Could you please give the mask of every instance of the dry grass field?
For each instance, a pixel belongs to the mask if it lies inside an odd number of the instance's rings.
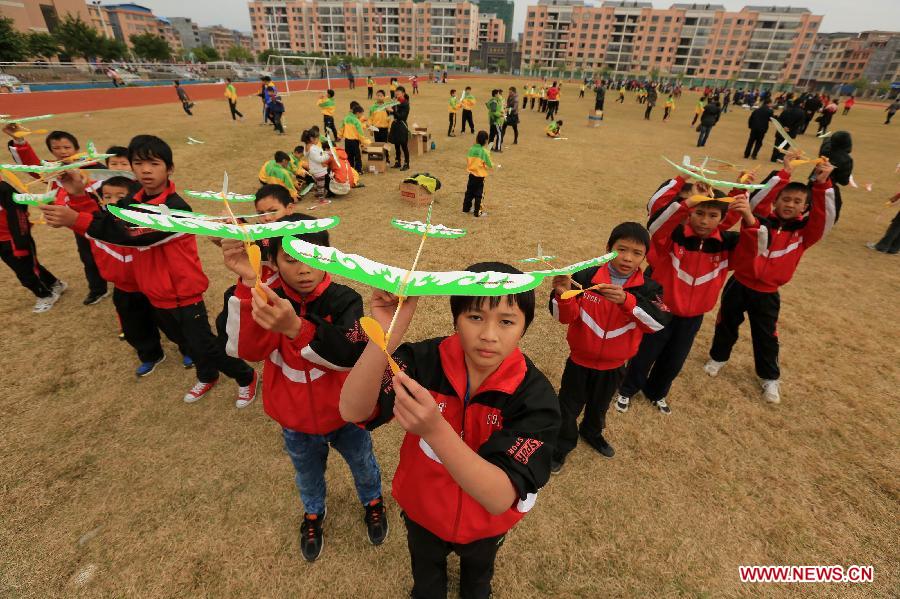
[[[511,533],[498,558],[495,597],[748,597],[752,596],[885,597],[900,595],[900,477],[899,258],[871,252],[862,243],[879,238],[893,215],[883,204],[899,187],[900,123],[885,127],[880,109],[861,105],[832,124],[854,133],[857,182],[874,182],[874,192],[845,188],[843,216],[830,235],[806,255],[793,281],[782,292],[782,405],[766,405],[759,399],[746,324],[732,360],[716,380],[702,373],[715,317],[709,314],[670,399],[674,414],[666,419],[641,401],[627,414],[610,413],[608,436],[618,455],[609,461],[581,445],[541,494],[536,507]],[[281,433],[257,403],[242,412],[233,407],[237,387],[225,378],[209,398],[190,406],[180,400],[195,376],[179,366],[175,347],[166,345],[171,358],[147,379],[135,379],[136,356],[119,340],[112,302],[82,307],[86,287],[70,231],[35,228],[41,261],[71,287],[49,314],[31,314],[33,299],[4,267],[0,291],[1,419],[0,454],[0,597],[405,597],[411,584],[404,531],[396,504],[388,498],[392,533],[383,547],[369,547],[348,469],[339,456],[331,460],[326,548],[317,564],[305,564],[296,545],[301,511],[290,462],[281,449]],[[646,199],[671,172],[660,156],[699,155],[690,122],[696,97],[687,93],[666,125],[659,106],[648,123],[633,97],[618,105],[610,93],[602,128],[585,127],[593,97],[577,100],[577,84],[565,84],[562,97],[563,141],[546,139],[542,113],[523,112],[519,144],[494,157],[502,166],[486,181],[488,218],[477,221],[460,213],[471,136],[445,137],[448,85],[423,84],[421,96],[413,96],[410,122],[431,126],[438,149],[412,161],[412,172],[427,171],[442,179],[434,221],[470,230],[462,240],[428,242],[421,268],[448,269],[487,259],[515,260],[533,255],[538,242],[564,264],[602,253],[611,227],[624,220],[643,221]],[[225,101],[199,102],[191,119],[176,104],[61,116],[48,123],[105,147],[144,132],[160,135],[174,147],[178,188],[215,189],[227,168],[234,191],[254,192],[258,167],[278,149],[291,150],[305,125],[322,124],[313,93],[287,98],[287,137],[260,126],[258,99],[241,99],[247,122],[232,124]],[[316,213],[337,214],[344,222],[331,233],[334,246],[398,265],[411,264],[416,239],[389,226],[390,217],[421,219],[424,213],[399,201],[397,172],[365,177],[366,187]],[[737,570],[741,564],[872,564],[876,570],[873,584],[741,585]],[[556,385],[567,354],[564,328],[541,309],[522,345]],[[706,151],[713,157],[739,162],[746,137],[747,111],[735,108],[713,129]],[[215,246],[203,239],[199,250],[211,282],[206,298],[212,320],[222,307],[222,292],[232,281]],[[446,299],[423,300],[408,339],[446,334],[452,328]],[[374,433],[387,496],[403,430],[393,424]],[[486,129],[489,88],[519,82],[472,79],[450,82],[458,89],[469,83],[479,101],[475,122]],[[339,118],[352,98],[367,104],[364,87],[338,91]],[[208,213],[222,209],[213,202],[194,201],[195,209]],[[809,134],[802,142],[813,153],[819,143]],[[206,142],[188,146],[187,135]],[[543,307],[547,285],[538,290]]]

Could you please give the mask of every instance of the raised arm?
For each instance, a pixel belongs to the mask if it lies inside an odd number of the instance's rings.
[[[817,166],[814,174],[815,178],[812,187],[812,204],[807,223],[804,229],[803,242],[805,247],[809,248],[823,238],[833,227],[836,215],[835,193],[829,178],[834,167],[829,162]]]
[[[339,408],[342,418],[349,422],[362,422],[370,418],[374,414],[382,388],[383,377],[388,366],[387,359],[382,349],[370,339],[361,355],[351,370],[342,388]],[[398,303],[398,297],[380,290],[374,290],[370,305],[373,318],[387,331]],[[389,341],[388,351],[393,352],[399,345],[414,315],[417,299],[412,297],[405,300],[399,314]]]

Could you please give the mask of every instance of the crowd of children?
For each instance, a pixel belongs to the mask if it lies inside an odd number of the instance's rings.
[[[370,431],[395,419],[405,432],[392,488],[406,527],[415,597],[447,597],[447,555],[460,555],[460,594],[464,597],[490,597],[495,558],[508,532],[535,504],[537,493],[561,469],[580,438],[601,455],[611,458],[616,452],[604,434],[610,405],[625,414],[639,392],[663,415],[671,414],[671,386],[682,370],[705,315],[721,300],[705,373],[716,377],[728,360],[745,316],[749,319],[756,370],[766,401],[779,403],[778,290],[790,281],[804,253],[830,230],[837,214],[830,162],[817,165],[809,182],[792,181],[792,153],[752,196],[734,188],[728,195],[680,176],[664,183],[647,202],[647,226],[630,221],[614,226],[604,247],[617,257],[601,266],[553,279],[548,306],[553,318],[566,326],[569,349],[558,395],[542,372],[518,347],[535,315],[536,291],[487,298],[456,296],[449,301],[453,327],[437,339],[403,342],[418,303],[376,290],[371,293],[368,314],[392,334],[385,349],[362,333],[363,299],[356,291],[285,253],[277,239],[261,244],[265,262],[259,281],[242,241],[222,240],[223,263],[237,277],[212,330],[203,296],[208,285],[193,236],[132,226],[113,216],[103,205],[149,205],[191,211],[175,190],[173,150],[159,137],[138,134],[126,147],[112,147],[106,168],[124,172],[96,183],[87,171],[69,171],[57,177],[55,202],[40,209],[48,226],[72,229],[90,290],[85,305],[101,301],[110,282],[124,337],[138,355],[137,376],[148,376],[164,358],[160,331],[180,348],[184,368],[195,368],[197,381],[182,397],[188,404],[204,398],[224,374],[237,382],[236,408],[246,408],[257,398],[260,376],[247,362],[263,362],[262,395],[263,410],[280,425],[303,508],[299,544],[302,557],[314,562],[323,550],[327,513],[325,470],[330,447],[338,451],[350,468],[369,542],[382,545],[389,531],[380,469]],[[409,101],[402,86],[391,80],[390,103],[379,89],[369,110],[354,101],[338,126],[334,90],[319,99],[324,128],[308,127],[291,154],[280,151],[262,166],[254,206],[265,222],[312,218],[295,210],[298,198],[313,187],[319,205],[359,184],[362,148],[371,141],[394,143],[395,167],[408,170]],[[0,255],[36,299],[35,312],[47,311],[68,286],[39,264],[26,208],[12,201],[13,186],[0,182]],[[504,100],[496,88],[487,103],[489,131],[479,130],[467,155],[468,178],[462,211],[483,218],[484,181],[494,166],[488,145],[501,152],[505,129],[512,127],[517,143],[519,102],[515,87]],[[558,138],[562,121],[555,118],[560,96],[556,81],[547,89],[524,88],[521,110],[538,97],[550,123],[547,134]],[[454,136],[458,112],[474,134],[472,90],[467,86],[460,97],[450,89],[448,135]],[[47,150],[59,161],[80,150],[76,137],[56,130],[46,138]],[[20,163],[39,164],[35,151],[9,125],[10,149]],[[487,261],[469,266],[468,271],[520,273],[508,264]],[[264,117],[278,129],[277,94],[264,98]],[[330,246],[328,232],[300,236],[313,245]],[[392,354],[401,372],[391,373],[385,351]],[[234,117],[237,96],[227,96]]]

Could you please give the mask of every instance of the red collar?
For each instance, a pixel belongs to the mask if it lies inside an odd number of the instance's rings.
[[[160,205],[164,203],[168,196],[175,193],[175,185],[173,181],[168,181],[168,185],[164,191],[154,198],[144,201],[145,193],[143,188],[136,193],[133,199],[137,202],[152,205]]]
[[[499,366],[492,374],[488,376],[477,390],[470,390],[470,398],[478,394],[491,391],[497,391],[511,396],[524,380],[527,368],[524,357],[518,346]],[[460,399],[465,398],[468,378],[463,349],[458,334],[453,334],[442,341],[439,346],[441,365],[446,376]]]
[[[310,293],[305,296],[302,296],[282,280],[282,288],[289,299],[293,300],[295,302],[303,304],[313,301],[322,295],[327,287],[331,284],[331,280],[330,275],[326,273],[323,279]]]

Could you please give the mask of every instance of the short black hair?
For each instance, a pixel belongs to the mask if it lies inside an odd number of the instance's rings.
[[[80,145],[76,137],[72,134],[68,132],[59,130],[54,130],[48,134],[45,140],[46,145],[49,151],[51,148],[51,142],[65,139],[70,141],[76,150],[80,150]]]
[[[632,240],[643,245],[649,252],[650,244],[650,235],[647,229],[639,223],[631,221],[627,221],[619,224],[611,232],[607,244],[607,251],[609,251],[616,242],[622,239]]]
[[[120,187],[128,190],[129,195],[136,193],[140,188],[140,184],[136,181],[127,177],[121,176],[113,176],[103,182],[100,189],[101,191],[108,186],[111,187]]]
[[[167,168],[173,168],[174,164],[173,156],[171,147],[162,139],[152,135],[143,134],[134,137],[129,143],[128,150],[128,155],[129,161],[133,163],[136,160],[145,160],[158,159],[164,162]]]
[[[723,218],[728,210],[729,206],[728,202],[716,200],[710,200],[701,202],[697,206],[704,205],[702,206],[709,208],[718,209],[720,213]]]
[[[293,152],[298,153],[304,153],[305,149],[305,147],[301,145],[299,145],[294,147]]]
[[[405,87],[401,86],[397,86],[396,91],[402,92],[405,95],[406,92]]]
[[[563,120],[558,120],[557,123],[558,127],[561,127],[563,124]]]
[[[294,236],[311,244],[326,247],[330,247],[330,239],[328,230],[325,230],[312,233]],[[271,263],[275,263],[282,244],[278,238],[274,238],[268,245],[268,254],[266,257]],[[284,216],[276,222],[311,220],[315,220],[315,217],[301,213],[295,213]]]
[[[290,160],[290,158],[286,152],[280,150],[275,152],[274,157],[275,162],[279,162],[288,161]]]
[[[123,146],[111,146],[104,152],[107,154],[112,154],[112,157],[123,157],[128,158],[128,148]]]
[[[505,297],[508,306],[518,306],[525,316],[525,325],[523,333],[527,330],[534,318],[535,304],[535,293],[533,289],[523,292],[501,296],[451,296],[450,304],[454,325],[460,315],[468,311],[481,308],[486,300],[491,309],[496,308]],[[514,274],[524,274],[520,270],[508,264],[499,262],[481,262],[469,266],[466,270],[470,272],[494,272]]]
[[[350,106],[350,111],[355,114],[356,113],[360,113],[365,112],[363,108],[359,103],[355,101],[351,101]]]
[[[808,194],[809,192],[809,187],[804,183],[797,181],[792,181],[783,188],[779,194],[786,192],[797,191],[801,191]],[[807,200],[808,203],[808,197]]]
[[[489,133],[481,129],[476,135],[476,143],[479,145],[483,145],[488,142],[489,138]]]
[[[305,144],[310,143],[315,139],[319,137],[319,132],[318,127],[314,126],[309,129],[303,131],[301,135],[301,142]]]
[[[254,204],[267,197],[273,197],[281,204],[286,207],[292,203],[293,201],[289,191],[283,186],[279,184],[265,184],[256,191],[255,196]]]
[[[333,89],[328,89],[326,93],[329,98],[334,97],[335,93]]]
[[[380,89],[375,92],[377,94],[386,95],[386,92],[382,89]]]
[[[455,94],[457,90],[455,89],[451,89],[450,92],[451,95],[454,95]]]

